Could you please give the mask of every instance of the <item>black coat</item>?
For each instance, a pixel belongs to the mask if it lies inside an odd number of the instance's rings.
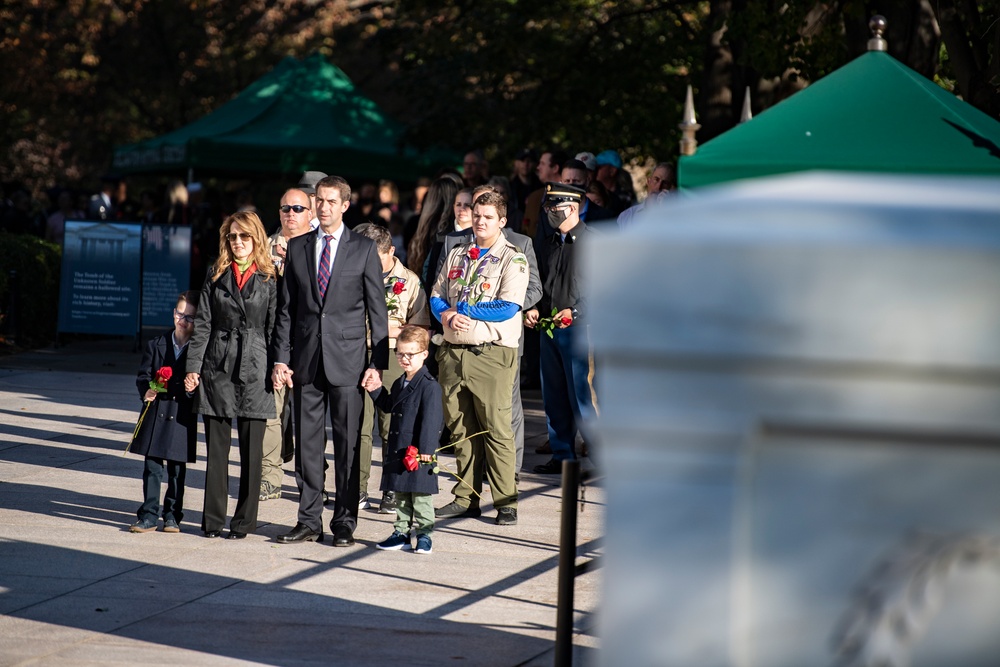
[[[228,268],[217,280],[207,279],[201,293],[194,329],[187,355],[186,372],[200,373],[200,385],[196,391],[194,408],[196,413],[223,418],[245,418],[270,419],[276,416],[268,353],[277,299],[276,280],[272,277],[266,281],[259,271],[250,276],[242,291],[237,288],[235,276]]]
[[[146,412],[139,431],[129,450],[134,453],[151,458],[193,463],[196,459],[197,419],[192,409],[192,399],[186,395],[183,385],[187,348],[182,351],[179,359],[175,359],[171,331],[148,342],[137,376],[136,383],[141,400],[146,395],[150,382],[161,367],[168,366],[174,371],[167,385],[167,391],[158,395]]]
[[[384,412],[391,413],[388,441],[389,456],[383,467],[381,490],[386,491],[433,494],[438,492],[438,481],[431,464],[421,464],[416,471],[407,471],[402,463],[408,446],[416,446],[421,454],[435,454],[443,426],[443,405],[441,388],[426,367],[422,367],[407,386],[403,388],[404,374],[394,382],[390,393],[381,388],[370,393],[375,405]]]

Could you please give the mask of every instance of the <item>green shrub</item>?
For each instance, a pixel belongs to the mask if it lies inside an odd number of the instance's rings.
[[[55,340],[58,312],[62,247],[31,235],[19,235],[0,232],[0,311],[4,315],[0,332],[9,337],[17,336],[15,342],[21,346],[37,346]],[[15,303],[16,313],[9,313],[13,294],[17,295]],[[16,271],[16,284],[11,284],[11,270]],[[13,314],[16,322],[8,320]]]

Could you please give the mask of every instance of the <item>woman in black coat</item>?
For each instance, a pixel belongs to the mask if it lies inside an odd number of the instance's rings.
[[[232,421],[236,419],[240,452],[240,482],[236,509],[230,523],[229,539],[241,539],[256,529],[262,461],[262,446],[266,420],[275,417],[275,406],[270,379],[268,353],[276,306],[276,278],[266,234],[258,216],[251,212],[239,212],[224,220],[220,230],[219,256],[205,282],[188,356],[185,386],[189,391],[197,390],[194,409],[204,417],[208,452],[202,529],[207,537],[219,537],[224,526],[228,499],[228,471]]]

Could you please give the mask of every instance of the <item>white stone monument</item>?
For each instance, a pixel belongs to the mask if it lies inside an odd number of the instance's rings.
[[[739,183],[670,200],[648,209],[631,229],[592,245],[587,264],[590,322],[598,370],[600,462],[607,475],[607,530],[600,663],[607,666],[760,667],[864,666],[965,667],[1000,665],[1000,180],[814,173]]]

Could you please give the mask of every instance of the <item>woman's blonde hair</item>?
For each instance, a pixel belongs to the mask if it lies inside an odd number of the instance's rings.
[[[249,211],[242,211],[233,214],[225,219],[220,227],[219,255],[213,267],[212,280],[218,280],[230,267],[234,259],[230,244],[227,238],[233,223],[237,224],[252,236],[254,245],[250,258],[257,266],[257,272],[263,274],[264,281],[275,277],[275,270],[270,251],[270,244],[263,226],[257,214]]]

